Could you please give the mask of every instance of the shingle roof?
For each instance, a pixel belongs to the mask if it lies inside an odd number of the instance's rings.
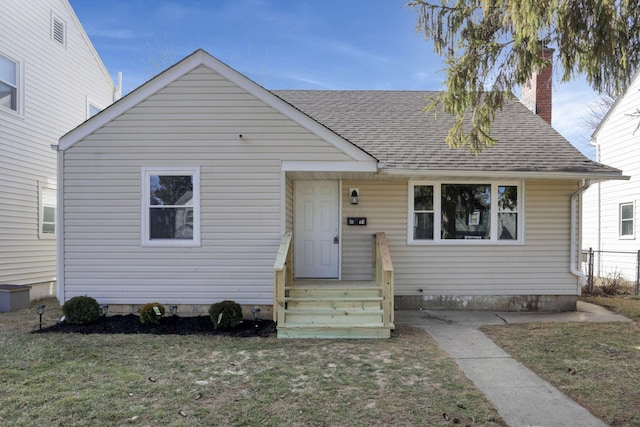
[[[622,174],[619,170],[590,160],[583,155],[542,119],[532,113],[517,100],[507,101],[502,111],[498,112],[494,123],[492,136],[498,140],[497,144],[476,156],[464,150],[449,148],[444,141],[454,119],[442,112],[436,116],[422,111],[428,103],[428,98],[436,96],[438,92],[404,91],[324,91],[300,90],[295,91],[271,91],[277,96],[384,163],[386,168],[411,171],[467,171],[573,173],[615,175]]]

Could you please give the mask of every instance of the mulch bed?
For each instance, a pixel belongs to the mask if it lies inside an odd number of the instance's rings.
[[[102,318],[90,324],[82,325],[76,325],[65,323],[59,323],[45,328],[34,333],[69,333],[92,334],[156,334],[161,335],[168,334],[189,335],[193,334],[238,337],[264,337],[275,335],[276,331],[275,323],[271,320],[244,320],[238,325],[232,329],[218,330],[214,329],[210,316],[180,317],[173,318],[169,317],[162,318],[159,324],[144,324],[140,322],[139,316],[132,314],[107,316],[106,321]]]

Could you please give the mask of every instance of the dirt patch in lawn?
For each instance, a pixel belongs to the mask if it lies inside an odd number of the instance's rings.
[[[35,333],[69,333],[92,334],[152,334],[163,335],[167,334],[190,335],[194,334],[203,335],[215,335],[237,337],[254,337],[259,336],[264,337],[275,335],[276,330],[274,321],[261,319],[255,320],[244,320],[234,328],[228,329],[214,329],[210,316],[180,317],[165,317],[157,324],[144,324],[140,322],[139,316],[133,314],[108,316],[90,324],[82,325],[77,325],[61,322],[34,332]]]

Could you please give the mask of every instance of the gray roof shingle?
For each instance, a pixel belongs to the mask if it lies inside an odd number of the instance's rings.
[[[436,117],[431,113],[425,113],[423,109],[438,92],[407,91],[326,91],[304,90],[284,91],[278,90],[273,93],[299,110],[384,163],[386,168],[411,171],[460,171],[570,173],[593,175],[622,175],[619,170],[590,160],[582,154],[542,119],[531,112],[517,100],[507,101],[502,110],[497,113],[493,128],[492,136],[498,140],[497,144],[476,156],[462,149],[451,149],[444,141],[454,118],[441,112]]]

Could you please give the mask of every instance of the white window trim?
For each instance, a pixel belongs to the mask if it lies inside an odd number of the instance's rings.
[[[620,240],[635,240],[635,228],[636,223],[635,218],[635,202],[625,202],[619,203],[618,210],[618,234]],[[632,216],[629,221],[632,221],[632,233],[629,235],[622,235],[622,210],[623,206],[627,206],[631,204],[632,210]]]
[[[90,97],[86,96],[86,119],[88,119],[92,117],[90,111],[90,107],[93,106],[101,111],[104,110],[105,107],[98,103],[93,101]],[[100,113],[95,113],[98,114]]]
[[[201,215],[200,204],[200,167],[143,167],[141,173],[142,184],[141,203],[141,223],[142,227],[141,234],[142,238],[141,243],[142,246],[156,247],[197,247],[201,246],[200,216]],[[150,239],[149,232],[149,216],[150,202],[149,198],[150,190],[150,177],[153,175],[193,175],[193,240],[181,239]]]
[[[477,179],[478,180],[441,180],[437,181],[409,180],[407,194],[407,244],[413,245],[523,245],[525,240],[524,234],[525,186],[523,181],[501,181]],[[491,188],[491,207],[490,230],[490,239],[441,239],[441,184],[489,184]],[[434,238],[430,240],[426,239],[413,239],[413,232],[414,221],[413,198],[415,185],[424,185],[433,186]],[[517,228],[518,239],[513,240],[498,240],[498,186],[516,186],[518,191]]]
[[[0,111],[3,111],[9,114],[17,115],[22,117],[24,114],[24,70],[23,61],[13,56],[0,51],[0,55],[9,60],[15,63],[17,68],[16,73],[16,104],[16,111],[10,108],[6,108],[0,107]]]
[[[38,238],[42,240],[51,239],[56,239],[57,229],[57,223],[54,218],[55,229],[54,227],[54,233],[46,233],[43,231],[44,219],[44,209],[45,205],[44,200],[44,195],[45,191],[49,190],[54,192],[54,200],[56,204],[55,208],[56,212],[55,219],[57,216],[57,202],[56,187],[51,185],[46,184],[38,181],[38,207],[39,211],[38,216]]]

